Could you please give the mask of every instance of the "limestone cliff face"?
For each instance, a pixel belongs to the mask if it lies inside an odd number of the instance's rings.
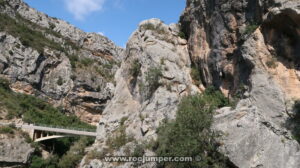
[[[108,138],[113,136],[121,126],[126,128],[126,135],[131,137],[127,144],[118,149],[104,154],[117,155],[126,155],[126,148],[134,149],[134,145],[151,141],[156,139],[156,130],[160,124],[165,119],[174,119],[176,113],[177,105],[181,97],[187,95],[199,92],[198,88],[192,84],[192,80],[190,76],[190,70],[191,62],[188,53],[186,40],[181,38],[177,35],[179,31],[178,25],[166,25],[158,19],[152,19],[140,23],[139,28],[132,34],[130,39],[127,44],[125,57],[120,69],[117,72],[115,78],[117,84],[114,97],[105,110],[100,121],[99,132],[99,136],[94,148],[97,152],[102,152],[107,151],[108,145]],[[114,166],[106,162],[92,158],[89,159],[85,158],[80,166],[85,167],[105,167]],[[127,163],[119,167],[133,167],[132,163]],[[151,151],[147,151],[146,155],[154,155]],[[152,163],[144,167],[152,167]]]
[[[13,84],[10,86],[16,91],[35,95],[43,98],[57,106],[62,106],[68,113],[74,113],[84,121],[95,124],[98,123],[99,119],[104,108],[113,95],[114,84],[113,77],[122,59],[123,49],[119,48],[108,39],[95,33],[86,33],[63,21],[56,18],[52,18],[31,8],[21,0],[5,0],[1,1],[0,10],[2,23],[0,34],[0,71],[1,75],[11,80]]]
[[[248,80],[252,69],[257,63],[250,62],[243,58],[242,48],[245,43],[251,34],[257,29],[263,34],[264,45],[259,48],[264,48],[270,53],[268,58],[264,52],[264,56],[259,56],[265,69],[274,74],[276,69],[280,71],[277,75],[277,81],[290,97],[299,98],[296,91],[290,91],[295,88],[299,88],[299,72],[297,72],[299,64],[298,58],[299,54],[299,1],[289,1],[279,0],[259,1],[261,0],[249,1],[245,0],[241,1],[216,1],[194,0],[188,0],[186,8],[180,19],[182,30],[188,35],[189,51],[192,60],[201,72],[202,83],[206,86],[212,84],[222,89],[225,94],[229,92],[233,94],[239,89],[240,85],[249,84]],[[285,76],[293,81],[284,81]],[[278,67],[275,62],[279,63]],[[275,63],[276,67],[271,64]]]
[[[187,41],[175,36],[179,30],[171,26],[167,27],[156,20],[144,21],[140,26],[138,30],[134,32],[128,43],[124,62],[116,74],[117,86],[114,98],[104,111],[103,117],[100,121],[99,133],[101,135],[94,146],[95,150],[103,154],[103,150],[107,148],[107,138],[113,135],[121,127],[125,127],[126,133],[133,136],[136,141],[140,143],[156,137],[155,131],[160,121],[174,117],[177,103],[182,95],[200,92],[191,82],[188,71],[191,64],[195,65],[200,72],[200,77],[204,88],[213,85],[232,98],[239,97],[239,101],[235,109],[229,108],[223,108],[216,111],[213,127],[214,131],[219,131],[224,134],[219,140],[222,145],[219,150],[237,167],[245,168],[262,167],[291,168],[300,167],[300,145],[293,137],[293,123],[289,122],[295,111],[292,107],[295,100],[299,99],[300,88],[299,71],[300,26],[299,1],[281,1],[277,0],[263,1],[258,0],[228,1],[194,0],[187,0],[187,6],[180,19],[181,29],[187,36]],[[149,95],[149,90],[143,90],[143,84],[147,84],[147,72],[149,68],[163,66],[161,84]],[[112,165],[96,159],[87,158],[81,162],[81,167],[108,167]],[[129,142],[118,150],[109,151],[111,155],[124,155],[127,148],[132,149],[133,143]],[[136,66],[141,70],[135,73],[131,73],[131,67]],[[131,167],[131,163],[126,163],[123,167]],[[143,167],[156,167],[151,164],[147,164]],[[163,60],[164,65],[159,65],[159,60]],[[153,155],[150,150],[144,155]],[[166,27],[166,31],[160,27]],[[163,37],[162,34],[170,34]],[[173,50],[170,46],[174,46]]]
[[[34,149],[31,145],[30,143],[26,142],[26,140],[20,132],[16,131],[14,131],[14,135],[10,134],[0,134],[0,142],[1,146],[0,153],[0,166],[3,167],[23,167],[27,164],[30,159],[31,155],[34,151]]]
[[[99,136],[92,148],[80,164],[80,167],[132,167],[134,163],[126,163],[117,165],[102,161],[98,158],[105,155],[130,155],[138,144],[146,144],[156,139],[158,127],[162,121],[175,118],[178,103],[183,96],[199,93],[206,87],[213,85],[221,90],[225,95],[234,99],[238,96],[239,100],[235,109],[227,107],[217,110],[214,117],[213,129],[224,134],[219,140],[222,145],[219,150],[237,167],[246,168],[262,167],[267,168],[291,168],[300,167],[300,145],[293,137],[294,124],[289,119],[295,116],[294,103],[300,96],[300,0],[187,0],[187,6],[180,19],[179,25],[174,24],[166,25],[156,18],[141,22],[138,28],[132,35],[124,51],[106,38],[97,34],[84,32],[58,19],[49,17],[31,8],[20,0],[5,0],[0,2],[1,21],[7,23],[9,18],[16,21],[12,25],[25,25],[24,30],[30,30],[34,37],[21,31],[10,31],[12,27],[0,26],[0,74],[12,81],[11,87],[16,91],[39,96],[58,106],[62,106],[66,111],[74,113],[85,121],[99,124],[98,130]],[[191,77],[191,64],[200,71],[201,85],[195,86]],[[120,135],[124,138],[121,145],[116,148],[111,144],[113,139]],[[141,167],[155,167],[155,163],[147,163]],[[155,155],[152,151],[146,150],[144,155]],[[185,33],[187,39],[180,38],[181,30]]]
[[[300,1],[286,1],[282,0],[264,1],[255,0],[231,1],[188,0],[186,9],[181,18],[182,29],[188,36],[189,53],[192,60],[201,72],[201,80],[205,86],[212,85],[220,88],[225,94],[229,94],[233,97],[239,93],[239,97],[244,98],[238,104],[234,111],[227,107],[216,112],[214,128],[225,133],[220,143],[224,144],[220,150],[238,167],[300,167],[300,146],[293,138],[291,127],[289,119],[294,113],[292,106],[293,102],[299,98],[300,89],[299,66],[300,32]]]

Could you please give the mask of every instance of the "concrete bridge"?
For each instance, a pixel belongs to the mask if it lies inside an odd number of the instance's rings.
[[[31,137],[34,141],[35,142],[46,141],[44,140],[54,139],[72,136],[84,136],[97,137],[97,135],[96,131],[87,130],[81,129],[76,129],[58,128],[50,126],[39,126],[31,124],[17,124],[16,127],[21,129],[26,132],[29,133],[30,139]],[[10,125],[8,124],[0,124],[1,125]]]

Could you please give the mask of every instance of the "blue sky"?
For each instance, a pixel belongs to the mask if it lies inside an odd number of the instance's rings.
[[[143,20],[153,18],[159,18],[168,24],[178,22],[179,17],[185,6],[185,0],[23,0],[32,7],[49,15],[55,17],[65,20],[87,32],[95,32],[102,33],[113,41],[119,46],[124,47],[131,33],[136,29],[138,24]]]

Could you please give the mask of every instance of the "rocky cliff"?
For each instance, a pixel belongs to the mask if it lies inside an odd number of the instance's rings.
[[[107,103],[112,97],[114,86],[113,76],[117,69],[122,58],[123,49],[118,47],[105,37],[94,33],[86,33],[63,21],[56,18],[52,18],[31,8],[26,4],[20,0],[3,0],[0,4],[1,22],[0,31],[0,73],[5,77],[11,80],[12,84],[11,86],[15,91],[38,96],[50,102],[56,106],[62,106],[67,113],[75,114],[84,121],[94,124],[98,122],[102,112]]]
[[[108,105],[100,122],[100,132],[103,136],[96,142],[94,149],[104,155],[126,155],[126,146],[131,145],[130,140],[122,147],[108,151],[111,132],[118,133],[119,128],[125,127],[126,134],[131,135],[139,143],[156,138],[156,129],[162,119],[173,119],[176,110],[176,106],[182,95],[201,92],[201,88],[212,86],[220,89],[224,94],[237,102],[235,109],[228,107],[217,110],[214,119],[213,129],[223,134],[218,140],[221,145],[219,149],[236,167],[300,167],[300,147],[295,137],[300,134],[295,133],[296,123],[291,120],[297,115],[294,107],[295,101],[299,99],[300,80],[299,73],[300,26],[299,1],[250,1],[246,0],[240,1],[187,0],[187,6],[180,19],[181,28],[173,29],[173,25],[169,26],[167,33],[160,26],[166,26],[155,20],[143,21],[128,42],[124,61],[116,76],[117,88],[112,102]],[[157,79],[160,83],[148,97],[149,92],[140,89],[147,84],[147,69],[162,66],[162,77]],[[82,167],[109,167],[110,165],[100,160],[88,158],[81,163]],[[196,83],[198,88],[192,84],[189,73],[192,64],[199,72],[200,83]],[[186,35],[187,41],[178,37],[181,30]],[[130,68],[136,66],[139,70],[135,73],[130,74]],[[130,162],[119,167],[131,167]],[[160,34],[172,34],[173,38],[169,36],[164,37]],[[149,150],[143,155],[154,155]],[[147,164],[143,167],[155,167],[155,165]],[[174,46],[170,54],[169,46]]]
[[[189,54],[192,60],[201,72],[201,80],[204,86],[213,85],[221,89],[227,95],[242,99],[238,104],[235,110],[228,108],[218,110],[216,115],[214,128],[224,133],[221,150],[237,167],[300,167],[299,154],[299,143],[293,138],[296,136],[290,119],[296,114],[293,108],[294,101],[299,99],[300,87],[299,65],[300,33],[300,1],[282,1],[277,0],[263,1],[258,0],[250,1],[222,1],[188,0],[186,9],[181,17],[182,30],[188,35]]]
[[[6,128],[1,126],[0,129],[1,129],[0,138],[1,149],[0,150],[0,166],[3,167],[18,167],[25,166],[28,162],[30,159],[31,155],[34,151],[34,149],[28,141],[29,136],[28,138],[25,134],[18,130],[12,130],[10,127]],[[7,131],[3,134],[5,128]]]
[[[124,51],[105,37],[94,33],[85,33],[65,22],[38,12],[19,0],[2,0],[0,4],[1,13],[0,38],[0,74],[11,80],[14,91],[38,96],[57,106],[61,106],[67,112],[76,114],[84,121],[98,125],[98,136],[96,141],[80,164],[80,167],[134,167],[137,163],[109,163],[102,160],[104,156],[128,156],[134,154],[140,145],[146,146],[155,143],[157,136],[157,129],[163,123],[175,119],[178,104],[184,96],[202,93],[207,88],[212,86],[218,89],[230,100],[236,102],[234,107],[226,107],[214,111],[212,130],[222,134],[217,139],[219,146],[218,151],[228,159],[233,167],[249,168],[260,167],[289,168],[300,167],[300,124],[299,120],[300,104],[300,30],[300,0],[187,0],[186,6],[178,24],[167,25],[158,19],[151,19],[140,23],[136,31],[131,36]],[[154,151],[147,147],[140,155],[155,156]],[[156,167],[155,162],[138,165],[138,167]]]
[[[181,97],[199,92],[199,90],[192,82],[190,75],[190,70],[191,62],[188,53],[186,40],[179,37],[178,34],[180,30],[177,24],[166,25],[161,21],[157,19],[152,19],[140,23],[139,27],[131,36],[127,44],[124,60],[115,77],[117,84],[114,97],[103,113],[98,130],[100,135],[94,147],[96,152],[111,155],[125,155],[133,151],[136,145],[143,143],[148,143],[152,140],[156,139],[156,130],[162,121],[166,119],[174,119],[175,117],[177,106]],[[111,164],[102,162],[94,158],[84,159],[81,165],[84,167],[108,167],[113,165]],[[125,133],[128,140],[117,149],[113,148],[110,141],[118,137],[122,128],[126,128]],[[132,167],[134,163],[128,163],[120,166]],[[152,151],[147,151],[146,155],[154,155]],[[154,166],[150,164],[144,167]]]

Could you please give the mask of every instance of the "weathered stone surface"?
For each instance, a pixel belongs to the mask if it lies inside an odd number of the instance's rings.
[[[16,12],[20,15],[26,19],[43,27],[52,29],[56,32],[59,32],[63,37],[71,40],[77,44],[85,48],[95,51],[99,51],[104,53],[108,52],[110,56],[112,56],[117,59],[121,61],[123,54],[122,55],[123,49],[115,45],[112,41],[105,37],[96,33],[86,33],[65,21],[55,18],[49,17],[49,16],[34,9],[29,6],[21,0],[5,0],[10,4],[6,6],[4,13],[10,14],[14,16]]]
[[[173,119],[176,113],[177,105],[181,97],[185,95],[191,94],[192,91],[199,92],[193,84],[190,75],[190,67],[191,63],[187,52],[187,46],[185,40],[177,36],[179,29],[177,25],[166,25],[157,19],[153,19],[141,22],[139,28],[132,35],[127,45],[125,59],[120,68],[117,72],[115,78],[117,84],[114,97],[105,109],[100,121],[99,136],[94,148],[101,151],[106,146],[105,142],[108,137],[112,136],[113,132],[120,127],[120,121],[126,117],[125,126],[127,135],[131,135],[139,142],[145,142],[156,138],[156,130],[163,119]],[[110,164],[98,160],[94,160],[89,163],[82,162],[81,167],[109,167]],[[162,73],[160,78],[154,79],[160,81],[149,81],[149,72],[156,68]],[[158,87],[152,90],[148,90],[154,82],[159,82]],[[112,151],[117,155],[124,155],[122,147],[119,151]],[[117,167],[132,167],[131,162]],[[143,166],[148,168],[152,164],[148,164]]]
[[[113,77],[123,56],[123,49],[117,46],[107,38],[95,33],[86,33],[71,25],[64,21],[54,18],[48,16],[31,8],[21,0],[15,0],[11,1],[4,1],[5,6],[0,6],[1,12],[8,15],[17,20],[21,18],[31,21],[34,26],[26,25],[30,27],[40,27],[33,31],[40,31],[45,35],[45,39],[48,39],[56,43],[59,47],[64,48],[59,51],[55,48],[44,47],[42,52],[34,47],[30,47],[22,44],[22,40],[13,36],[7,32],[0,32],[0,73],[3,74],[13,82],[12,86],[15,91],[34,95],[38,96],[50,102],[56,106],[62,106],[66,111],[77,115],[84,121],[94,124],[98,123],[102,112],[107,103],[113,97],[113,90],[107,89],[108,85],[111,88],[114,82]]]
[[[299,6],[300,1],[290,1],[284,0],[276,1],[219,1],[191,0],[187,2],[187,7],[181,18],[182,29],[188,34],[189,53],[194,63],[198,65],[203,83],[207,86],[212,84],[218,87],[226,94],[234,95],[239,93],[244,100],[240,101],[235,110],[228,108],[218,110],[215,117],[214,130],[223,132],[223,137],[219,142],[224,145],[219,149],[237,166],[243,168],[262,167],[300,167],[300,147],[298,142],[294,140],[288,125],[288,121],[292,113],[291,105],[293,101],[299,99],[300,83],[298,76],[299,72],[300,23]],[[242,86],[245,93],[238,92]]]
[[[157,19],[144,20],[132,35],[127,45],[126,51],[116,46],[108,39],[95,33],[86,33],[65,22],[38,12],[19,0],[5,1],[6,5],[0,6],[1,12],[17,19],[16,13],[43,28],[58,32],[61,36],[57,37],[52,33],[43,32],[46,38],[57,42],[63,46],[64,52],[45,47],[42,52],[23,45],[18,37],[14,37],[6,32],[0,32],[0,73],[13,81],[12,87],[15,91],[40,96],[58,106],[63,106],[66,110],[75,114],[85,121],[96,124],[100,122],[98,130],[99,136],[92,149],[103,154],[107,145],[105,141],[121,128],[125,128],[127,136],[131,137],[131,141],[117,150],[109,150],[108,155],[125,155],[128,148],[131,153],[136,145],[133,140],[140,144],[156,138],[156,130],[163,119],[174,119],[178,103],[183,96],[200,92],[212,84],[231,97],[238,96],[241,100],[235,109],[223,108],[216,111],[213,129],[224,134],[219,140],[222,145],[220,151],[225,155],[238,167],[245,168],[260,167],[289,168],[300,167],[300,145],[293,137],[289,120],[294,114],[292,107],[296,99],[300,99],[300,7],[300,0],[221,0],[217,1],[207,0],[187,0],[187,6],[180,19],[180,27],[176,24],[166,25]],[[79,167],[133,167],[133,162],[115,165],[96,159],[88,158],[88,153]],[[190,75],[190,64],[197,66],[203,84],[200,89],[193,84]],[[188,40],[177,37],[181,30],[186,34]],[[74,54],[82,63],[72,64]],[[152,164],[145,164],[141,167],[156,167]],[[146,151],[145,155],[155,155],[150,151]],[[66,45],[71,41],[74,47]]]
[[[23,137],[19,135],[10,135],[0,134],[0,166],[2,167],[9,166],[7,167],[13,166],[11,167],[18,166],[24,166],[29,160],[31,155],[34,151],[34,148],[31,147],[31,144],[27,143]]]

